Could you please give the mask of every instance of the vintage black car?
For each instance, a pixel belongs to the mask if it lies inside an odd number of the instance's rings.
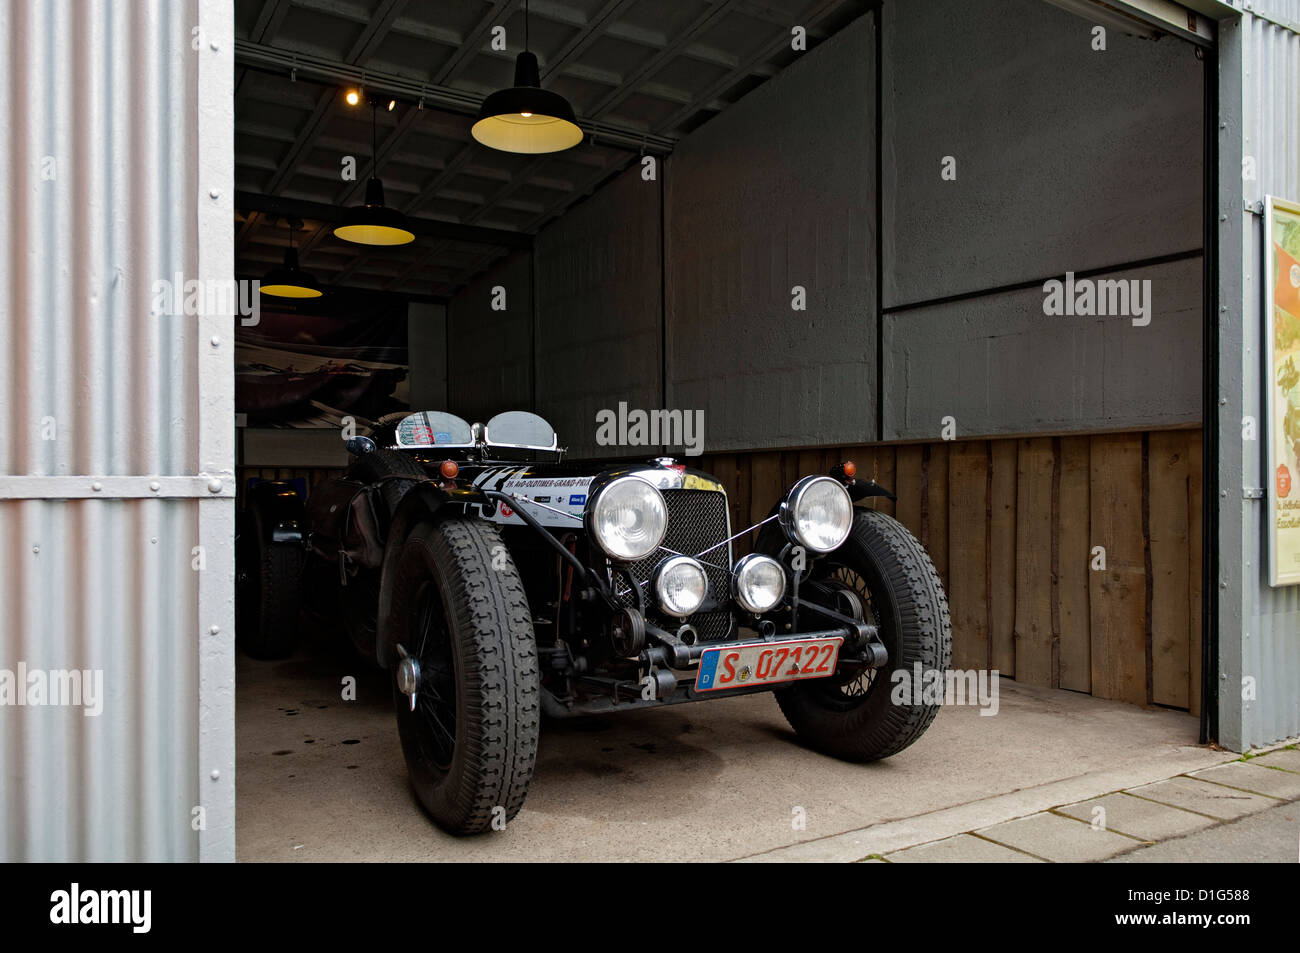
[[[380,421],[370,434],[347,441],[353,460],[344,476],[317,488],[306,502],[285,483],[263,482],[250,489],[238,532],[239,643],[253,657],[281,657],[293,650],[302,590],[318,605],[334,587],[348,632],[358,651],[390,673],[399,734],[415,792],[436,823],[458,835],[501,827],[523,804],[534,766],[542,715],[567,718],[771,691],[800,739],[817,750],[856,762],[892,756],[918,739],[935,717],[937,704],[896,703],[889,674],[947,669],[951,650],[949,610],[935,567],[918,541],[894,518],[855,502],[890,493],[857,477],[852,462],[798,480],[755,527],[733,529],[725,490],[714,478],[669,458],[607,464],[566,463],[550,425],[532,413],[510,412],[473,426],[449,413],[423,412]],[[733,543],[752,534],[752,552],[733,561]]]

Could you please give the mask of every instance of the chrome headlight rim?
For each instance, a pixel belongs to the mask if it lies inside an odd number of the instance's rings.
[[[654,571],[651,583],[657,606],[664,613],[675,618],[684,619],[698,612],[708,599],[710,586],[707,572],[698,560],[690,556],[680,554],[669,557],[660,562]],[[690,567],[698,571],[703,584],[701,595],[698,604],[687,610],[680,610],[673,608],[663,594],[660,586],[667,570],[677,566]]]
[[[853,500],[842,483],[832,477],[820,475],[811,475],[803,478],[796,482],[781,505],[780,512],[780,523],[790,541],[818,554],[825,554],[834,551],[844,544],[852,530],[853,520]],[[849,518],[847,526],[842,538],[833,546],[823,547],[804,539],[800,533],[796,517],[798,506],[810,488],[821,483],[833,485],[842,495],[848,508]]]
[[[740,559],[734,567],[732,578],[733,597],[737,604],[753,615],[760,615],[772,611],[781,605],[785,597],[787,581],[785,567],[777,560],[762,553],[750,553]],[[780,590],[772,604],[765,607],[759,607],[746,597],[742,579],[747,572],[760,563],[770,563],[777,569],[781,583]]]
[[[660,548],[668,528],[668,518],[666,502],[660,489],[642,477],[628,474],[614,478],[602,485],[589,499],[584,515],[584,526],[588,534],[598,547],[611,561],[621,564],[630,564],[650,556]],[[612,548],[600,530],[599,509],[613,488],[630,484],[638,484],[650,490],[649,499],[654,500],[660,515],[660,530],[652,545],[635,554],[620,553]]]

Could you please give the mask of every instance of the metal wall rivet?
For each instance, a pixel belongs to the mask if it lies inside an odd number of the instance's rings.
[[[91,487],[92,491],[96,492],[100,492],[102,489],[102,484],[99,482],[92,482]]]
[[[212,347],[219,347],[220,341],[219,336],[215,335],[210,339],[210,343]]]
[[[161,488],[160,482],[154,481],[149,484],[149,488],[154,492],[159,492]]]
[[[219,493],[223,486],[222,480],[214,478],[208,481],[207,487],[211,493]]]
[[[210,634],[216,636],[220,631],[220,626],[213,624],[215,625],[210,626],[209,631]]]
[[[218,780],[220,777],[220,771],[217,769],[213,769],[210,774],[211,779],[214,781]]]

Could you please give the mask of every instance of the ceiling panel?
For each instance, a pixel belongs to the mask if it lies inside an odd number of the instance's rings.
[[[396,110],[378,112],[377,139],[387,203],[428,223],[412,245],[372,250],[336,240],[327,221],[305,221],[297,237],[304,267],[324,282],[434,296],[450,295],[507,253],[512,235],[532,234],[638,158],[642,151],[669,152],[674,142],[784,67],[795,55],[787,46],[792,26],[805,26],[811,47],[871,8],[870,0],[531,0],[527,44],[539,57],[545,86],[569,97],[588,136],[573,150],[553,156],[515,156],[480,147],[469,134],[473,110],[484,95],[512,82],[515,55],[524,45],[522,0],[236,0],[236,188],[257,211],[236,216],[237,255],[240,274],[258,274],[280,261],[289,236],[283,217],[295,213],[295,202],[319,203],[318,214],[360,202],[371,163],[370,112],[344,104],[342,90],[358,80],[378,94],[399,94]],[[493,27],[506,29],[507,50],[492,49]],[[355,179],[343,177],[347,156],[355,160]]]

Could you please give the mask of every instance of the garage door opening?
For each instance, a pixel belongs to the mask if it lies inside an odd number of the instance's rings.
[[[541,61],[541,83],[573,103],[585,139],[553,155],[511,154],[480,145],[470,133],[480,99],[510,83],[525,28],[522,8],[470,4],[360,16],[329,4],[236,3],[236,248],[238,277],[254,281],[283,266],[291,240],[301,270],[326,291],[319,299],[261,299],[257,321],[240,321],[236,363],[240,540],[303,541],[303,562],[274,567],[306,582],[291,621],[259,603],[281,658],[237,662],[240,859],[397,859],[482,855],[436,832],[412,795],[396,730],[392,676],[369,664],[380,578],[312,547],[309,505],[357,476],[363,437],[394,447],[397,421],[422,410],[485,423],[504,411],[535,411],[555,428],[567,459],[639,462],[662,456],[717,478],[731,534],[762,521],[797,480],[854,462],[858,476],[891,492],[857,502],[898,520],[927,550],[947,594],[954,670],[992,679],[1002,703],[944,708],[925,737],[880,769],[826,760],[799,745],[769,696],[547,723],[517,842],[490,847],[498,857],[641,857],[640,821],[693,801],[703,831],[736,793],[769,784],[762,809],[787,822],[753,838],[719,839],[699,856],[732,860],[806,839],[787,823],[807,771],[828,778],[818,821],[831,834],[1060,782],[1083,764],[1102,782],[1143,783],[1197,765],[1203,695],[1203,550],[1206,68],[1205,21],[1095,16],[1088,5],[1024,0],[790,4],[675,3],[551,4],[531,11],[529,46]],[[334,234],[377,166],[387,206],[403,214],[416,240],[401,246],[351,245]],[[636,437],[637,412],[703,420],[702,431]],[[396,508],[404,474],[374,472],[377,521]],[[914,780],[950,773],[967,764],[949,787],[916,804]],[[879,787],[872,808],[831,806],[867,781]],[[756,532],[731,541],[732,560],[760,548]],[[634,810],[610,792],[659,790]],[[307,507],[257,502],[288,495]],[[557,842],[576,826],[588,840]]]

